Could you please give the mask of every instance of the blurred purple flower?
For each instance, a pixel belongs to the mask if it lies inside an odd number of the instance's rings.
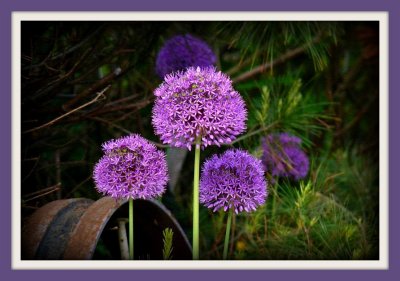
[[[233,208],[236,213],[244,211],[249,212],[253,211],[260,205],[264,204],[267,196],[267,184],[264,175],[263,167],[261,161],[257,159],[245,151],[237,149],[230,149],[220,156],[214,155],[204,163],[200,182],[200,193],[199,198],[201,203],[207,207],[213,209],[214,212],[222,208],[224,211]]]
[[[156,100],[153,109],[152,121],[155,128],[155,132],[165,144],[169,144],[176,147],[186,147],[190,150],[197,137],[201,137],[201,148],[212,145],[228,144],[246,129],[246,123],[247,113],[243,99],[238,92],[233,89],[231,81],[228,76],[212,67],[200,68],[189,67],[185,72],[178,72],[166,76],[164,81],[155,91]]]
[[[199,39],[188,34],[184,35],[178,35],[173,37],[166,41],[164,45],[159,52],[156,61],[156,72],[162,79],[167,74],[178,71],[183,71],[187,68],[192,66],[195,67],[202,67],[213,66],[216,61],[216,56],[206,42]]]
[[[158,150],[155,146],[139,135],[134,134],[105,142],[102,147],[105,154],[94,167],[94,180],[96,185],[96,189],[101,193],[116,198],[148,199],[156,197],[160,195],[164,192],[168,180],[167,169],[167,165],[164,152]]]
[[[272,134],[262,139],[262,144],[263,152],[262,161],[265,166],[267,173],[274,177],[287,177],[296,180],[302,179],[308,174],[309,166],[309,160],[306,154],[302,150],[300,146],[301,144],[301,139],[287,133],[281,133],[279,134]]]

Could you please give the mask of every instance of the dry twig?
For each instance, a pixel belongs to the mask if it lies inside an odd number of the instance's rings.
[[[90,105],[96,102],[101,98],[105,98],[104,94],[110,87],[110,85],[108,85],[108,86],[101,91],[102,92],[97,93],[96,97],[90,101],[66,113],[42,125],[28,130],[23,132],[23,134],[24,134],[36,131],[52,125],[58,121],[77,111],[81,110],[81,109]]]

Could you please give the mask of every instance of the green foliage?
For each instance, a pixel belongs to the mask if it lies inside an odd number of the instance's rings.
[[[163,258],[164,260],[168,260],[172,259],[172,255],[173,247],[172,248],[173,240],[173,232],[171,228],[165,228],[163,231]]]
[[[370,226],[378,223],[367,219],[363,216],[363,212],[373,212],[370,202],[364,202],[356,207],[346,201],[336,190],[344,179],[340,175],[349,173],[348,166],[347,159],[336,159],[340,164],[328,168],[322,163],[316,168],[318,181],[311,178],[307,181],[296,183],[285,180],[269,186],[269,197],[266,204],[253,213],[238,215],[236,228],[239,233],[235,236],[234,247],[235,259],[294,259],[321,260],[360,259],[376,259],[378,254],[377,244],[369,241],[375,241],[377,233],[367,233],[366,228],[371,230]],[[363,187],[368,193],[373,193],[374,183],[370,182]],[[346,194],[353,192],[361,187],[348,185]],[[356,169],[361,168],[362,157],[358,156],[357,167],[352,168]],[[221,220],[219,225],[224,225]],[[320,181],[321,177],[326,179]]]
[[[256,146],[259,142],[260,137],[272,132],[288,132],[302,137],[304,146],[310,146],[311,142],[310,138],[320,134],[326,129],[326,123],[333,118],[324,112],[330,104],[327,102],[317,102],[311,93],[301,94],[302,84],[301,79],[290,79],[290,83],[283,84],[279,78],[265,81],[260,85],[253,85],[245,90],[240,91],[245,95],[248,105],[249,112],[248,117],[248,130],[246,134],[238,138],[234,143],[239,142],[243,145],[249,145],[250,148]],[[252,91],[256,89],[257,93]]]
[[[328,65],[329,46],[337,41],[337,36],[342,33],[341,26],[336,23],[330,22],[269,22],[265,23],[255,22],[234,22],[226,24],[221,23],[218,32],[228,42],[230,47],[238,49],[240,56],[239,62],[261,63],[271,62],[286,52],[299,47],[304,47],[312,60],[315,70],[321,71]]]

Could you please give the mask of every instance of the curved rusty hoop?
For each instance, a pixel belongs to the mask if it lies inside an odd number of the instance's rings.
[[[128,201],[126,200],[117,200],[110,197],[103,197],[92,204],[81,218],[70,238],[65,250],[63,259],[68,260],[88,260],[92,258],[98,241],[103,230],[108,221],[118,208]]]
[[[62,256],[64,247],[67,242],[69,235],[75,227],[80,217],[83,213],[93,202],[93,200],[82,198],[75,198],[73,199],[66,199],[53,201],[45,205],[32,214],[23,226],[22,233],[22,259],[60,259]],[[58,247],[51,247],[52,244],[56,244]],[[59,228],[61,224],[63,228]]]
[[[76,199],[57,200],[49,203],[40,208],[25,222],[22,234],[22,259],[57,260],[61,259],[72,260],[84,260],[93,259],[98,242],[102,238],[104,243],[109,246],[113,245],[115,236],[114,227],[115,220],[128,216],[128,200],[117,200],[110,197],[104,197],[96,201],[84,198]],[[135,238],[139,241],[137,245],[137,254],[139,258],[162,259],[163,238],[162,231],[169,226],[173,231],[173,259],[191,259],[191,246],[185,234],[180,225],[168,209],[162,203],[155,200],[135,200],[135,224],[140,226],[135,230]],[[113,254],[118,253],[118,248],[110,247]]]
[[[101,235],[105,227],[113,215],[124,210],[119,210],[124,204],[126,208],[128,200],[117,200],[110,197],[103,197],[94,203],[89,207],[81,218],[70,238],[69,242],[66,247],[63,258],[66,260],[87,260],[92,259],[97,245]],[[155,200],[135,200],[135,213],[137,214],[136,210],[139,210],[139,219],[146,220],[153,219],[150,227],[155,227],[160,230],[170,226],[173,230],[176,241],[182,242],[174,245],[178,259],[191,259],[191,246],[183,230],[177,221],[172,215],[170,211],[161,203]],[[162,239],[158,239],[157,243],[162,243]],[[163,245],[157,245],[161,251]],[[148,233],[150,236],[155,234]],[[158,221],[153,218],[157,217]],[[145,210],[148,212],[141,212]]]

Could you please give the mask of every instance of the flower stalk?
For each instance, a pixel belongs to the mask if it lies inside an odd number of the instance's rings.
[[[227,258],[228,251],[230,238],[230,232],[232,220],[232,217],[234,209],[232,207],[228,213],[227,223],[225,237],[223,253],[223,259],[226,260]]]
[[[194,174],[193,197],[193,260],[198,260],[199,258],[199,187],[200,165],[200,141],[201,141],[200,137],[198,137],[195,142],[196,146],[195,151]]]
[[[133,200],[131,197],[129,200],[129,256],[132,261],[134,258],[134,237],[133,230],[134,232],[133,219]]]

